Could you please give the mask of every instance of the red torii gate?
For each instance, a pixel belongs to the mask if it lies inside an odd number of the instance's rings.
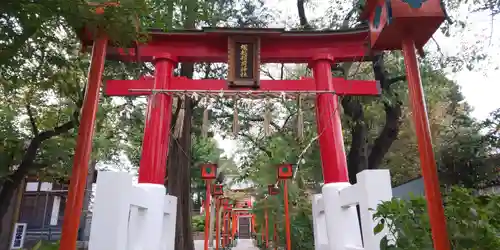
[[[154,60],[156,69],[155,77],[136,80],[111,80],[106,83],[105,93],[110,96],[143,95],[150,95],[156,91],[155,98],[150,98],[144,138],[142,159],[139,171],[139,182],[152,183],[163,183],[168,146],[163,145],[168,142],[172,93],[179,92],[200,92],[225,93],[254,91],[251,93],[294,93],[301,92],[318,93],[317,106],[318,122],[318,131],[322,131],[319,141],[321,146],[323,164],[333,167],[323,169],[326,183],[333,182],[347,181],[347,175],[339,113],[337,100],[333,94],[344,95],[378,95],[380,91],[375,81],[357,80],[346,80],[342,78],[331,78],[331,63],[336,62],[360,60],[365,59],[365,46],[368,33],[364,30],[350,30],[343,32],[291,32],[280,29],[218,29],[206,28],[201,31],[172,31],[168,33],[150,32],[151,40],[147,45],[138,45],[139,58],[135,49],[110,49],[110,56],[124,60]],[[243,36],[259,39],[260,61],[287,63],[310,62],[316,79],[288,80],[260,80],[259,88],[234,88],[229,85],[227,80],[196,80],[172,76],[174,64],[179,61],[198,62],[228,62],[228,40]]]
[[[332,63],[365,60],[366,46],[369,33],[367,29],[354,29],[339,31],[314,31],[308,32],[286,31],[282,29],[216,29],[206,28],[202,30],[159,32],[153,31],[149,33],[150,41],[145,44],[139,44],[134,48],[119,48],[108,46],[108,41],[105,35],[100,35],[94,41],[93,36],[82,36],[83,44],[93,44],[92,57],[87,94],[83,109],[66,209],[60,249],[75,249],[85,181],[91,148],[94,121],[97,108],[101,79],[105,58],[117,60],[151,62],[155,63],[155,77],[136,80],[114,80],[106,82],[106,95],[150,95],[147,114],[139,173],[139,183],[164,183],[171,120],[172,96],[170,92],[181,91],[192,91],[206,92],[223,90],[259,93],[303,92],[316,93],[316,110],[322,166],[325,183],[340,182],[348,182],[348,178],[340,118],[338,98],[334,95],[380,95],[380,90],[376,81],[356,80],[346,80],[342,78],[333,78],[331,72]],[[226,80],[194,80],[173,76],[174,65],[179,62],[227,62],[230,61],[230,75],[232,79]],[[276,81],[259,80],[258,71],[260,62],[267,63],[308,63],[313,70],[314,78]],[[233,61],[244,52],[231,48],[232,44],[247,44],[251,55],[244,66]],[[240,77],[236,76],[231,70],[237,71]],[[240,85],[235,89],[227,85]]]

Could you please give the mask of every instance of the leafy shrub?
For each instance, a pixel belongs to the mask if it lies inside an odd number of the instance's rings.
[[[444,200],[448,231],[453,250],[475,250],[500,249],[500,196],[496,195],[482,196],[475,195],[473,191],[461,188],[454,188],[445,196]],[[383,227],[382,222],[389,221],[389,226],[391,233],[396,236],[395,242],[389,242],[385,237],[381,243],[381,249],[404,250],[433,250],[431,233],[425,198],[421,197],[413,197],[409,200],[401,200],[397,199],[381,204],[374,215],[374,219],[381,219],[380,223],[375,230],[378,234]]]
[[[314,238],[312,216],[312,206],[310,196],[302,190],[296,189],[296,187],[290,186],[289,205],[290,210],[291,236],[291,250],[314,250]],[[274,242],[271,241],[274,237],[274,233],[273,226],[276,219],[277,227],[277,240],[276,245],[281,248],[286,247],[286,234],[284,212],[284,202],[282,193],[269,197],[265,202],[264,199],[257,202],[254,207],[254,213],[257,217],[256,226],[258,236],[256,244],[259,249],[265,249],[265,242],[261,241],[260,233],[262,233],[264,223],[264,208],[267,207],[269,212],[269,235],[270,245],[268,249],[274,249]]]
[[[205,227],[205,217],[200,215],[197,215],[192,217],[192,227],[193,231],[197,232],[201,232],[204,231]]]

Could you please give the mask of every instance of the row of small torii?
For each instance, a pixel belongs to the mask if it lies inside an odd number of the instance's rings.
[[[248,212],[250,209],[233,207],[229,202],[230,198],[224,196],[223,184],[212,184],[217,175],[217,164],[209,163],[201,165],[201,177],[206,183],[205,215],[204,250],[209,250],[211,216],[210,205],[210,199],[207,198],[212,196],[215,200],[215,236],[216,240],[215,247],[216,250],[228,248],[234,246],[238,216],[240,212]],[[288,180],[292,179],[294,165],[290,164],[279,164],[277,167],[277,176],[278,182],[282,182],[283,186],[284,206],[286,250],[291,250],[291,233],[289,212],[288,189]],[[269,236],[269,221],[268,208],[264,206],[264,225],[261,227],[260,240],[268,250],[270,245]],[[268,195],[266,198],[270,196],[277,195],[280,191],[275,184],[268,184]],[[273,235],[273,244],[275,249],[278,249],[277,226],[276,219],[273,223],[274,232]],[[255,215],[252,215],[252,232],[256,233],[255,224]]]

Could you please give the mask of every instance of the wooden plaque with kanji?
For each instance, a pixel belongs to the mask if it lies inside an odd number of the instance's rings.
[[[258,37],[246,36],[233,36],[228,38],[228,82],[230,87],[237,88],[259,88],[260,84],[260,40]]]

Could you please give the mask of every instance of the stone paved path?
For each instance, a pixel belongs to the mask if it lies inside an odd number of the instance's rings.
[[[241,239],[239,240],[238,241],[237,246],[232,249],[235,250],[258,250],[258,248],[254,246],[253,247],[253,243],[251,239]],[[195,243],[195,249],[198,250],[203,250],[204,246],[204,244],[203,240],[195,240],[194,245]]]
[[[195,240],[194,242],[195,250],[203,250],[204,246],[204,241],[202,240]]]
[[[250,239],[242,239],[238,240],[237,246],[232,250],[258,250],[258,248],[253,245],[253,241]]]

